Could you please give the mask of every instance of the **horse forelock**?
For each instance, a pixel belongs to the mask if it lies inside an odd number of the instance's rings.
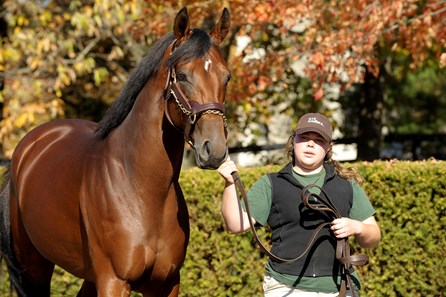
[[[193,29],[191,35],[187,41],[181,44],[172,54],[169,59],[168,64],[170,68],[181,60],[187,62],[200,58],[206,55],[210,50],[212,45],[212,41],[209,35],[204,31],[200,29]]]

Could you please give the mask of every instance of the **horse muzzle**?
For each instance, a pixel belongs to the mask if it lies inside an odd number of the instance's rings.
[[[223,162],[227,158],[228,154],[228,150],[225,139],[222,139],[218,142],[207,140],[203,141],[200,145],[195,144],[193,147],[195,151],[195,158],[197,166],[202,169],[217,169]]]

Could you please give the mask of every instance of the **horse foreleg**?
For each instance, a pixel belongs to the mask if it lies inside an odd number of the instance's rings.
[[[170,297],[177,297],[179,294],[180,280],[180,276],[179,272],[169,280],[163,288],[163,290],[161,296]]]
[[[49,297],[50,295],[51,278],[55,265],[45,259],[39,254],[32,254],[29,249],[26,257],[21,253],[19,257],[19,260],[21,264],[21,277],[19,278],[20,282],[16,284],[23,290],[23,295],[18,292],[18,296],[30,296]]]
[[[11,236],[7,240],[12,240],[12,244],[8,242],[13,247],[8,256],[14,258],[13,263],[15,267],[9,267],[10,271],[15,279],[14,284],[19,296],[37,296],[41,297],[50,295],[51,278],[54,270],[54,264],[41,255],[31,241],[23,224],[21,214],[18,208],[18,203],[10,203]],[[16,201],[15,197],[11,194],[11,201]]]
[[[167,291],[166,289],[166,292],[162,292],[164,293],[160,296],[173,297],[177,297],[179,294],[179,290],[180,284],[178,283],[174,285],[169,287]]]
[[[90,282],[85,280],[83,283],[81,288],[77,295],[77,297],[96,297],[97,295],[96,287],[94,283]]]
[[[131,288],[129,284],[125,281],[117,278],[116,277],[110,278],[105,278],[103,277],[97,281],[97,287],[98,297],[129,297],[131,292]]]
[[[177,274],[164,283],[161,284],[161,287],[157,286],[149,286],[144,288],[146,289],[141,291],[141,292],[144,297],[176,297],[179,295],[180,281],[180,276],[178,272]]]

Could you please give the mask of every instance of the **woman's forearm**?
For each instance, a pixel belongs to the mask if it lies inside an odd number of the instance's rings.
[[[237,196],[235,185],[227,182],[223,194],[222,205],[221,210],[224,221],[226,226],[226,230],[231,233],[238,233],[246,231],[249,227],[249,223],[247,214],[243,209],[241,205],[240,201]]]

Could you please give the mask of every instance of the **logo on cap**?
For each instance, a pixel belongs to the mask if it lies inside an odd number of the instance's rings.
[[[308,123],[313,123],[318,124],[322,126],[324,126],[324,124],[322,122],[318,121],[316,117],[309,117],[308,119]]]

